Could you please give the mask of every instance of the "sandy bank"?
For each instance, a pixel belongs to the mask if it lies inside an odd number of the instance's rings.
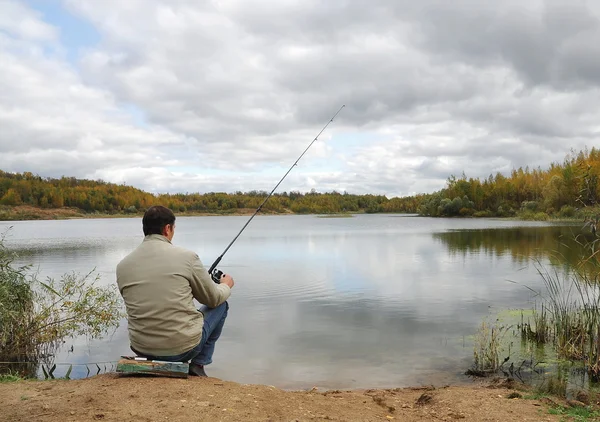
[[[475,383],[470,386],[452,386],[440,388],[412,388],[322,392],[318,390],[290,392],[263,385],[244,385],[212,378],[175,379],[142,377],[120,377],[114,373],[81,380],[25,381],[0,384],[0,419],[7,421],[247,421],[306,421],[323,420],[346,421],[521,421],[558,421],[565,416],[550,414],[548,410],[556,404],[567,405],[557,399],[539,399],[527,398],[530,394],[509,383]],[[521,398],[510,398],[517,391]]]

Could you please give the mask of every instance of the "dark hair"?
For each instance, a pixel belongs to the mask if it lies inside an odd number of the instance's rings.
[[[175,222],[175,215],[170,209],[163,206],[153,206],[148,208],[144,215],[142,220],[143,228],[143,232],[145,236],[152,234],[162,234],[163,228],[169,224],[173,225]]]

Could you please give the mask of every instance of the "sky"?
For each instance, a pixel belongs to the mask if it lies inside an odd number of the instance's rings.
[[[45,177],[65,176],[123,183],[154,193],[272,190],[339,108],[346,105],[278,187],[278,191],[373,193],[394,197],[442,190],[451,175],[481,178],[526,166],[546,168],[553,162],[562,162],[569,153],[596,146],[600,129],[600,2],[591,0],[466,1],[337,0],[0,0],[0,170],[33,173]]]

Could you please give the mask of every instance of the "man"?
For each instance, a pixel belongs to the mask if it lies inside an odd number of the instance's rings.
[[[158,360],[187,362],[191,360],[189,371],[190,375],[207,376],[203,367],[211,363],[216,341],[220,336],[229,308],[228,301],[234,281],[230,275],[223,275],[220,284],[215,284],[196,253],[171,244],[175,229],[175,216],[171,210],[162,206],[152,206],[145,213],[142,220],[144,237],[143,242],[117,265],[116,273],[118,287],[124,299],[128,316],[128,329],[131,348],[138,355]],[[203,305],[198,311],[194,305],[194,298]]]

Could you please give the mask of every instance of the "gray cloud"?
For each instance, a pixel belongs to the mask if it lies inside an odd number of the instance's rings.
[[[268,190],[276,180],[270,175],[288,167],[342,103],[347,106],[322,139],[305,157],[286,185],[292,188],[403,195],[441,189],[450,174],[483,177],[527,165],[535,167],[562,160],[570,149],[595,145],[600,115],[600,7],[588,2],[554,0],[523,5],[515,0],[496,4],[474,1],[443,2],[333,1],[190,1],[143,0],[92,2],[65,0],[64,7],[99,30],[101,42],[85,49],[76,65],[65,62],[53,22],[43,22],[40,14],[15,1],[6,1],[12,18],[0,20],[0,53],[5,77],[0,79],[0,169],[33,172],[53,176],[62,174],[132,183],[150,191]],[[331,159],[330,171],[316,164]],[[142,124],[130,115],[133,106]],[[347,142],[355,133],[361,140]]]
[[[525,84],[529,86],[547,85],[558,88],[583,88],[591,85],[596,87],[600,79],[599,45],[596,41],[600,35],[599,7],[591,2],[579,0],[569,2],[556,0],[525,3],[514,1],[503,2],[501,7],[496,4],[472,0],[449,3],[441,1],[433,1],[407,8],[409,18],[418,21],[418,34],[415,38],[418,45],[447,59],[471,63],[480,67],[507,65],[516,70]]]

